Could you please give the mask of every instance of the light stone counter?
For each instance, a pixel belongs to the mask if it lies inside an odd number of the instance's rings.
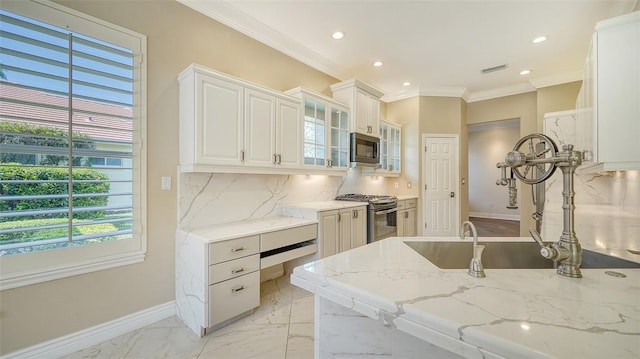
[[[408,240],[416,241],[461,240],[457,238],[389,238],[295,268],[291,278],[293,284],[315,293],[316,358],[340,357],[449,358],[640,358],[640,269],[618,269],[626,278],[607,276],[604,269],[582,269],[583,279],[574,279],[558,276],[553,269],[485,270],[487,277],[482,279],[469,276],[464,269],[443,271],[402,242]],[[498,240],[532,241],[528,238],[480,238],[481,241]]]
[[[416,195],[400,195],[396,196],[398,200],[416,199],[418,199],[418,196]]]
[[[318,212],[344,209],[348,208],[363,207],[367,206],[368,202],[346,201],[340,201],[335,200],[331,201],[311,202],[285,206],[281,209],[282,215],[301,218],[314,219],[318,219]]]
[[[188,237],[191,241],[195,241],[203,243],[211,243],[216,242],[249,236],[257,234],[271,232],[311,224],[318,223],[318,220],[287,217],[271,217],[261,219],[202,227],[191,230],[177,230],[178,238],[184,238]]]

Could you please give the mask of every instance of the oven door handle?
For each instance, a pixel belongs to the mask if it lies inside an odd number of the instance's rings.
[[[393,208],[391,209],[380,211],[374,212],[374,215],[382,215],[390,213],[397,212],[398,210],[397,208]]]

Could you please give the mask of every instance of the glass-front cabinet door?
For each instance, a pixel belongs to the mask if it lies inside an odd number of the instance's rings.
[[[304,160],[305,165],[325,166],[327,164],[326,151],[326,133],[327,129],[326,122],[326,107],[324,104],[312,101],[308,99],[304,101],[305,106],[304,125],[304,142],[303,146]]]
[[[349,114],[348,110],[335,106],[331,106],[331,125],[330,129],[331,145],[331,158],[330,167],[347,168],[349,160]]]
[[[401,128],[394,124],[380,120],[380,161],[381,167],[379,171],[391,173],[401,173]]]
[[[302,99],[304,104],[304,125],[303,144],[304,162],[303,167],[334,171],[346,171],[349,163],[349,111],[347,107],[330,98],[302,88],[295,88],[285,93]]]

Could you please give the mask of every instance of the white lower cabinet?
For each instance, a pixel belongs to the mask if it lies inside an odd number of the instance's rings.
[[[254,272],[232,279],[215,284],[209,286],[209,320],[210,326],[215,326],[238,315],[251,310],[259,306],[260,302],[260,271],[254,271]]]
[[[282,220],[287,227],[276,226],[258,233],[238,238],[226,239],[234,233],[256,232],[256,223],[249,223],[249,230],[242,223],[223,227],[219,236],[212,229],[205,229],[203,233],[195,232],[179,232],[176,253],[176,300],[180,319],[197,334],[203,336],[210,330],[214,330],[225,325],[258,307],[260,303],[260,270],[317,252],[318,224],[307,220],[293,226],[290,219]],[[266,220],[265,227],[273,226],[273,220]]]
[[[417,203],[417,199],[410,199],[406,200],[398,200],[397,224],[398,236],[401,237],[411,237],[416,236],[417,231],[416,222],[417,213],[416,212]]]
[[[228,320],[260,306],[260,241],[259,234],[220,242],[209,243],[209,254],[208,327],[214,327]]]
[[[318,218],[320,222],[319,233],[319,248],[321,259],[366,244],[366,206],[318,212]]]

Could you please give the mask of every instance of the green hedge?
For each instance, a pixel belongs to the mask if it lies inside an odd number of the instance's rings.
[[[68,168],[55,168],[24,166],[17,164],[3,164],[0,168],[0,180],[63,180],[68,181]],[[68,194],[68,183],[48,183],[0,183],[0,196],[23,196]],[[68,198],[41,199],[29,199],[7,200],[0,201],[0,211],[18,211],[44,209],[55,209],[68,208]],[[110,187],[109,181],[99,183],[73,183],[73,194],[94,193],[109,193]],[[109,180],[108,176],[100,171],[89,169],[72,169],[72,180]],[[73,203],[74,208],[81,207],[106,206],[109,198],[105,196],[89,196],[91,197],[74,198]],[[78,212],[73,215],[75,219],[104,217],[106,211],[91,211],[89,212]],[[59,218],[66,217],[67,213],[44,215],[34,217],[21,217],[18,219],[39,218]],[[4,221],[17,220],[5,217]]]
[[[13,123],[0,121],[0,143],[3,144],[23,145],[45,147],[67,148],[69,145],[68,136],[68,132],[60,129],[23,123]],[[68,155],[42,155],[37,163],[35,163],[35,155],[31,154],[15,153],[0,153],[0,163],[13,163],[48,165],[65,165],[68,160]],[[73,132],[72,135],[72,148],[77,149],[96,149],[95,142],[87,135]],[[74,156],[72,160],[74,166],[91,166],[90,158]]]

